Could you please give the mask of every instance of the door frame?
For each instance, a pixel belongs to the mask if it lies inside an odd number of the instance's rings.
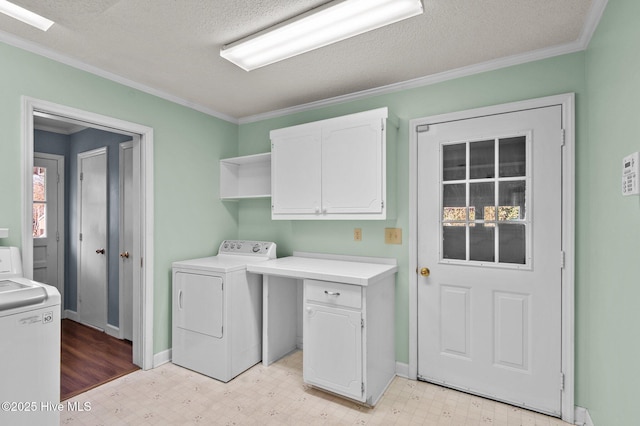
[[[61,300],[64,301],[65,293],[64,289],[65,279],[64,281],[66,253],[64,249],[66,245],[64,220],[66,212],[65,209],[65,157],[62,155],[38,152],[34,152],[34,161],[35,157],[57,161],[57,172],[59,178],[57,184],[57,226],[58,238],[57,242],[58,246],[58,263],[57,267],[58,273],[58,290],[61,296]],[[33,266],[33,262],[30,264]]]
[[[134,140],[122,142],[118,145],[119,155],[119,207],[119,243],[118,252],[122,254],[124,247],[124,242],[125,236],[123,224],[125,216],[124,213],[125,200],[124,189],[125,184],[124,173],[124,151],[127,149],[133,149],[134,145]],[[119,280],[119,326],[118,337],[123,340],[125,333],[123,328],[125,311],[123,308],[125,304],[124,291],[124,269],[122,259],[120,257],[118,270]],[[135,219],[137,215],[137,205],[133,202],[132,211],[132,215]],[[132,252],[136,251],[134,247],[129,248]],[[131,177],[135,182],[135,174]],[[132,161],[135,162],[135,155]],[[135,185],[134,181],[131,185]]]
[[[418,211],[418,135],[417,126],[469,119],[476,117],[501,114],[516,111],[560,105],[562,113],[562,127],[564,131],[564,142],[562,149],[562,248],[564,254],[564,267],[561,274],[562,288],[562,340],[561,344],[562,356],[561,364],[564,375],[564,382],[562,394],[562,419],[570,423],[574,421],[574,408],[575,374],[574,369],[575,337],[574,315],[575,311],[575,144],[575,93],[567,93],[558,95],[448,113],[413,119],[409,123],[409,252],[409,354],[408,375],[410,379],[417,380],[418,356],[418,275],[411,272],[418,269]]]
[[[85,122],[95,128],[123,134],[139,135],[141,141],[133,147],[139,151],[139,162],[136,166],[140,181],[138,210],[139,214],[140,232],[136,232],[133,239],[139,241],[140,253],[136,260],[141,265],[139,271],[134,274],[134,292],[140,295],[138,305],[134,304],[134,330],[138,331],[139,340],[133,344],[133,362],[146,371],[154,367],[153,339],[154,261],[154,170],[153,166],[154,138],[153,128],[138,124],[22,95],[22,172],[21,176],[22,194],[22,259],[24,276],[31,279],[33,275],[33,242],[30,219],[33,200],[32,187],[32,178],[34,143],[34,114],[45,114],[58,119]]]

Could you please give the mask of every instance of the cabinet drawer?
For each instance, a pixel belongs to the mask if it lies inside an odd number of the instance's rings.
[[[356,285],[347,284],[332,282],[312,280],[304,280],[305,298],[307,302],[317,302],[330,305],[341,306],[359,309],[362,307],[361,294],[361,287]]]

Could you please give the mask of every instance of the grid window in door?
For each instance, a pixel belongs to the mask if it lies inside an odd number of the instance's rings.
[[[440,262],[451,262],[498,266],[530,267],[530,237],[531,225],[530,214],[531,208],[530,197],[531,187],[529,143],[530,132],[510,136],[476,140],[442,143],[441,148],[441,243]]]
[[[34,238],[47,238],[47,200],[46,196],[47,182],[47,171],[45,167],[33,167],[33,199],[32,222],[32,234]]]

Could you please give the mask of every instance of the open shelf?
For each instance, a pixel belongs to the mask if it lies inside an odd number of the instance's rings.
[[[220,198],[223,200],[235,200],[255,198],[267,198],[271,196],[271,153],[258,154],[224,159],[220,159]]]

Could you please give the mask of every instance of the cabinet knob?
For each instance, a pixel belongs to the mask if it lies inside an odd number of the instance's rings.
[[[306,306],[306,310],[310,315],[313,311],[313,310],[312,308],[308,306],[307,308]]]

